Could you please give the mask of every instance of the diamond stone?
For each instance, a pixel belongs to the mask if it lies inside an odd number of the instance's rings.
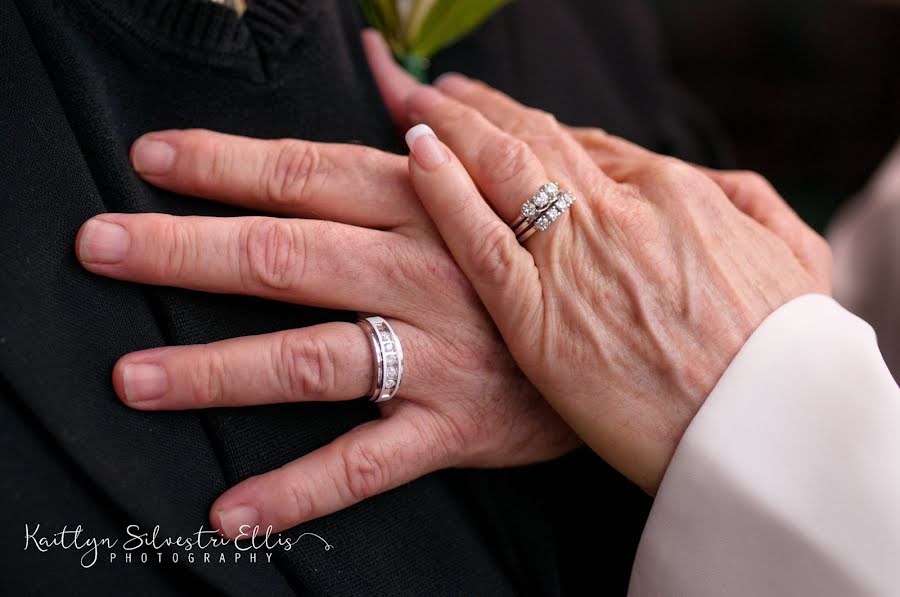
[[[551,199],[550,195],[544,192],[540,192],[532,200],[534,204],[537,208],[541,209],[547,206]]]
[[[385,380],[384,384],[385,388],[389,389],[393,389],[396,385],[397,384],[397,380],[392,378],[389,378]]]
[[[549,227],[551,223],[551,220],[545,216],[540,217],[535,224],[536,229],[540,231],[546,231]]]
[[[533,203],[529,202],[522,205],[521,213],[525,218],[529,218],[534,216],[537,212],[537,207]]]
[[[390,367],[396,367],[398,364],[398,357],[395,355],[388,355],[385,360],[386,360],[387,365]]]
[[[570,206],[575,203],[576,199],[573,195],[569,193],[564,193],[563,198],[566,202]]]
[[[540,190],[544,193],[551,195],[555,194],[559,192],[559,188],[557,184],[552,182],[542,186]]]
[[[396,367],[387,367],[386,373],[389,379],[390,378],[396,378],[398,373],[398,371]]]
[[[386,332],[382,332],[381,335],[381,339],[386,342],[391,341],[391,334],[390,334]]]
[[[389,353],[394,352],[394,344],[391,342],[385,342],[383,346],[383,348],[384,352]]]
[[[558,219],[561,213],[556,207],[552,207],[546,212],[545,216],[552,221]]]
[[[560,199],[555,205],[555,208],[561,212],[565,211],[569,208],[569,204],[564,199]]]

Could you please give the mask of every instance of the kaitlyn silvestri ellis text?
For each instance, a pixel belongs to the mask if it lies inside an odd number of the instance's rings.
[[[321,542],[325,551],[331,551],[335,547],[317,534],[306,532],[294,538],[272,533],[272,527],[262,529],[246,525],[240,529],[241,535],[234,540],[224,538],[215,530],[201,526],[196,532],[186,536],[164,536],[158,524],[147,532],[135,523],[125,527],[125,537],[96,537],[88,536],[81,524],[73,527],[66,525],[54,533],[42,532],[41,524],[26,524],[24,528],[24,551],[33,550],[42,553],[57,550],[71,551],[80,555],[80,565],[84,568],[91,568],[99,562],[132,564],[165,563],[214,564],[271,562],[273,551],[289,551],[301,541],[308,540]]]

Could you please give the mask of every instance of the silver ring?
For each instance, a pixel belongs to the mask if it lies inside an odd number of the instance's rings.
[[[404,361],[403,352],[400,340],[393,328],[384,318],[378,316],[362,317],[357,324],[369,335],[373,358],[373,380],[371,391],[370,402],[385,402],[394,398],[399,391],[402,381],[404,369]]]
[[[570,192],[561,190],[560,184],[551,182],[543,185],[533,197],[523,204],[518,217],[511,226],[519,242],[524,243],[536,233],[545,231],[571,207],[576,201],[576,197]]]

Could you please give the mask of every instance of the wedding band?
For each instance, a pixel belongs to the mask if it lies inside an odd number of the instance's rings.
[[[361,318],[357,324],[369,335],[373,356],[373,381],[371,391],[370,401],[377,402],[387,402],[396,396],[402,382],[404,367],[403,351],[399,338],[393,328],[384,318],[377,316]]]
[[[522,206],[519,217],[515,220],[511,226],[520,244],[525,242],[536,233],[545,231],[571,207],[577,200],[571,192],[561,190],[559,184],[551,182],[541,186],[537,193]]]

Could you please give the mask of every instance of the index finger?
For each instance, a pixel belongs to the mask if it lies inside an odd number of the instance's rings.
[[[422,211],[410,184],[405,158],[359,145],[318,143],[291,139],[263,140],[230,135],[204,130],[170,130],[146,134],[135,142],[131,151],[131,159],[138,174],[152,184],[177,193],[216,200],[235,205],[277,214],[322,219],[358,226],[385,229],[408,223]]]

